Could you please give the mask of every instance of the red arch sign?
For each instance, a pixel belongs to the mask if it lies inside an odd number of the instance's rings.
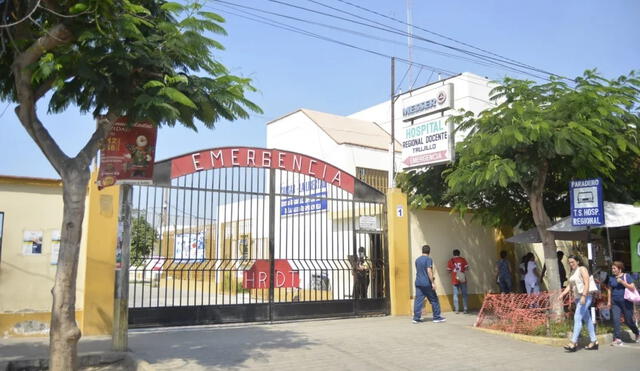
[[[171,179],[201,171],[219,168],[244,167],[279,169],[311,176],[354,194],[355,184],[355,178],[346,172],[321,160],[303,154],[275,149],[269,149],[250,147],[220,147],[191,153],[160,162],[156,166],[156,170],[160,170],[166,162],[170,164],[170,174],[167,174]],[[166,173],[164,170],[159,172]]]

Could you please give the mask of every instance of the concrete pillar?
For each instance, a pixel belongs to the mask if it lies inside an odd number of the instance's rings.
[[[409,233],[407,197],[399,188],[390,188],[387,192],[387,207],[389,255],[389,272],[391,315],[408,315],[412,313],[411,302],[412,288],[411,265],[411,258],[409,242]]]
[[[89,186],[88,203],[85,220],[86,226],[86,266],[84,300],[84,312],[81,330],[84,335],[111,334],[113,323],[115,273],[115,254],[118,230],[119,196],[120,186],[111,186],[99,191],[95,183],[97,175],[97,170],[92,175]]]

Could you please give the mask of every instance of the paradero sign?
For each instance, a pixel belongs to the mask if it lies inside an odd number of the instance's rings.
[[[195,152],[163,161],[157,164],[170,162],[170,173],[166,174],[172,179],[189,174],[201,171],[220,168],[243,167],[278,169],[299,173],[317,178],[351,193],[354,193],[355,183],[355,177],[321,160],[306,155],[282,150],[247,147],[223,147]]]

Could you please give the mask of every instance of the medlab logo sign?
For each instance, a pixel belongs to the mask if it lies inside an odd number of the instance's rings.
[[[407,98],[403,102],[403,120],[407,121],[433,113],[442,111],[453,107],[452,99],[448,98],[452,96],[453,86],[452,84],[445,84],[447,85],[437,87]]]

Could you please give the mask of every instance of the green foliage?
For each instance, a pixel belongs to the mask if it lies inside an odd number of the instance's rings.
[[[549,321],[548,325],[542,325],[534,329],[526,335],[539,336],[543,336],[557,338],[567,338],[573,330],[573,322],[568,320],[558,322]],[[596,327],[596,335],[602,335],[612,333],[613,329],[611,325],[599,323]],[[581,338],[588,338],[588,332],[585,325],[583,326],[581,332]]]
[[[137,217],[132,220],[131,229],[131,256],[132,262],[141,262],[146,257],[152,255],[154,244],[158,238],[158,233],[148,221],[143,217]]]
[[[531,196],[539,185],[543,186],[542,198],[545,210],[550,217],[563,216],[568,213],[568,184],[571,179],[602,177],[604,181],[606,200],[630,203],[640,201],[640,146],[640,122],[638,111],[640,81],[634,73],[610,81],[591,71],[586,71],[583,77],[576,78],[573,88],[563,81],[555,80],[542,84],[508,78],[494,89],[492,99],[498,105],[477,115],[469,111],[452,118],[458,130],[469,131],[466,139],[456,145],[456,163],[448,168],[435,167],[422,173],[401,174],[398,178],[403,190],[408,191],[414,206],[452,206],[461,213],[474,209],[474,215],[485,224],[495,226],[507,225],[527,228],[534,225],[530,205]]]
[[[261,112],[260,108],[244,97],[246,93],[254,90],[249,79],[233,76],[211,53],[224,47],[209,36],[215,34],[224,35],[223,18],[216,14],[201,10],[201,4],[195,3],[184,4],[153,0],[92,0],[72,1],[58,1],[56,12],[68,16],[62,17],[39,7],[28,21],[16,27],[1,30],[5,50],[0,57],[0,99],[17,101],[11,66],[15,57],[34,45],[39,37],[46,36],[55,25],[64,25],[71,34],[70,40],[42,55],[32,66],[32,81],[34,90],[45,89],[53,92],[49,105],[49,112],[61,112],[71,105],[77,105],[81,111],[99,115],[109,111],[128,115],[133,120],[147,119],[160,126],[180,123],[195,130],[196,120],[211,128],[219,119],[231,120],[248,117],[250,111]],[[9,2],[0,0],[0,6],[7,9],[0,23],[11,23],[34,8],[35,1]],[[43,2],[48,6],[54,6],[56,2]]]

